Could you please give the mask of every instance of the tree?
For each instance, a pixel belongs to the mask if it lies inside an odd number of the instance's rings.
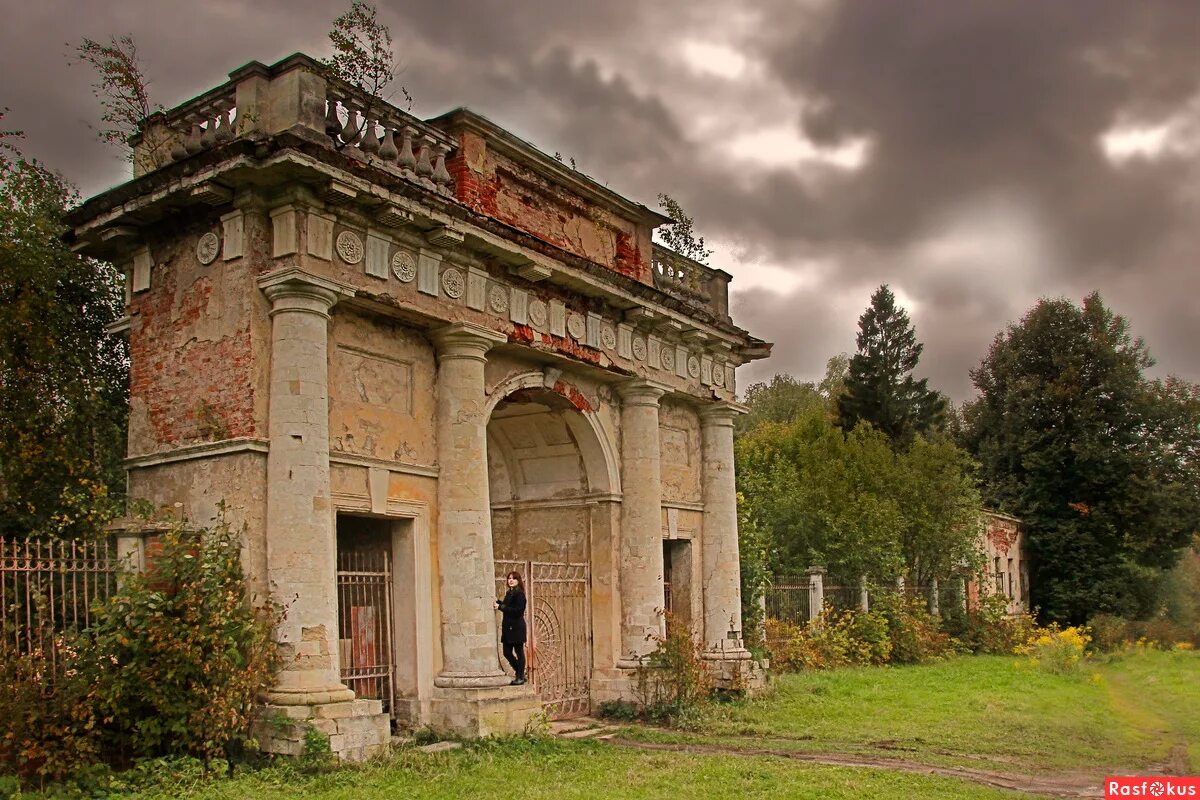
[[[895,446],[906,447],[917,433],[928,434],[941,428],[946,404],[944,398],[928,388],[926,379],[916,380],[912,375],[924,346],[918,342],[906,311],[896,306],[894,295],[885,283],[872,295],[871,304],[859,319],[859,332],[856,339],[858,351],[850,360],[843,393],[837,400],[841,428],[849,432],[864,419],[884,432]]]
[[[104,125],[96,131],[99,139],[107,145],[118,147],[132,163],[135,151],[130,144],[131,137],[140,132],[143,120],[160,107],[151,103],[149,84],[140,62],[135,41],[131,35],[112,36],[106,45],[85,37],[75,48],[74,62],[89,65],[95,72],[94,94],[99,101],[102,109],[101,121]],[[144,165],[148,171],[161,165],[158,152],[151,152],[146,156],[154,162]]]
[[[1200,391],[1182,381],[1149,382],[1142,372],[1153,363],[1143,341],[1131,338],[1127,321],[1108,309],[1095,292],[1078,307],[1064,299],[1040,301],[1023,319],[999,334],[972,378],[981,396],[965,409],[964,443],[980,462],[986,501],[1023,519],[1027,527],[1027,546],[1031,561],[1031,600],[1048,620],[1081,624],[1094,612],[1149,613],[1162,571],[1171,566],[1200,524],[1200,429]]]
[[[831,423],[823,405],[809,405],[789,422],[765,422],[736,439],[738,489],[744,499],[744,514],[754,530],[763,536],[770,571],[793,575],[813,564],[825,565],[835,579],[851,581],[865,574],[882,583],[893,581],[903,563],[898,534],[903,525],[903,509],[894,496],[896,461],[885,436],[865,424],[845,435]]]
[[[333,20],[333,26],[328,35],[335,53],[324,62],[331,74],[378,100],[386,100],[384,92],[394,81],[400,69],[393,55],[391,30],[378,19],[378,11],[374,5],[363,0],[353,0],[349,9]],[[406,101],[406,108],[410,109],[413,99],[405,86],[399,86]]]
[[[95,533],[116,496],[123,494],[124,476],[122,466],[127,400],[127,356],[123,339],[105,334],[105,327],[123,314],[121,279],[109,265],[79,257],[63,243],[62,213],[77,196],[64,180],[35,161],[24,159],[12,145],[0,150],[0,534],[50,533],[68,537]]]
[[[662,244],[679,254],[702,264],[707,264],[707,259],[713,254],[712,250],[706,249],[704,237],[696,237],[693,229],[694,221],[674,198],[666,194],[658,194],[659,205],[666,211],[668,216],[673,220],[673,224],[658,229],[657,232]]]

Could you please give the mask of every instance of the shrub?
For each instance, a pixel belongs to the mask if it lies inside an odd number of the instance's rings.
[[[1200,628],[1183,624],[1173,619],[1165,612],[1147,620],[1128,620],[1114,615],[1098,614],[1089,619],[1088,626],[1092,634],[1091,649],[1098,652],[1111,652],[1135,645],[1160,649],[1174,649],[1181,645],[1194,647],[1200,640]]]
[[[666,636],[657,638],[655,650],[650,653],[645,662],[636,669],[634,690],[642,716],[650,720],[668,722],[710,698],[713,690],[712,678],[702,658],[699,646],[686,626],[671,623],[668,615]]]
[[[898,593],[881,593],[874,604],[874,611],[886,618],[891,646],[891,662],[902,664],[926,663],[956,654],[956,642],[949,634],[941,630],[939,619],[927,611],[926,602],[918,598],[910,598]]]
[[[1054,674],[1067,675],[1075,675],[1080,673],[1080,664],[1084,657],[1086,647],[1090,639],[1086,628],[1082,626],[1060,629],[1053,623],[1050,627],[1039,630],[1031,641],[1017,650],[1019,654],[1029,655],[1032,661],[1043,670]]]
[[[1036,621],[1028,614],[1009,615],[1007,611],[1008,599],[1000,594],[984,594],[977,605],[964,616],[961,630],[956,632],[956,636],[965,648],[977,654],[1008,655],[1027,643],[1033,637],[1036,630]]]
[[[189,534],[178,524],[161,536],[161,547],[148,574],[126,576],[119,591],[94,608],[95,623],[87,632],[56,637],[54,658],[42,650],[23,655],[6,651],[10,637],[0,638],[0,773],[10,772],[27,781],[56,781],[90,774],[85,765],[97,761],[125,768],[139,758],[190,757],[205,762],[220,761],[248,743],[249,717],[257,693],[270,684],[275,668],[275,646],[270,632],[280,616],[273,606],[254,607],[248,601],[240,560],[240,538],[223,521],[210,531]]]
[[[771,651],[773,666],[782,671],[792,671],[836,668],[851,665],[887,664],[891,651],[891,643],[886,618],[875,612],[838,611],[827,605],[816,619],[800,624],[774,619],[766,620],[768,645]]]
[[[98,717],[92,695],[93,688],[76,639],[67,635],[47,635],[46,641],[52,642],[54,655],[41,649],[28,653],[16,653],[11,634],[0,629],[0,728],[0,773],[10,773],[28,782],[61,781],[99,756]]]
[[[97,623],[90,632],[95,653],[98,710],[104,719],[105,742],[111,757],[120,762],[130,758],[181,755],[208,760],[222,758],[247,741],[250,715],[257,693],[268,686],[274,673],[276,653],[271,631],[280,614],[270,605],[254,608],[248,600],[240,559],[240,538],[222,519],[213,529],[191,534],[178,524],[160,536],[161,549],[148,573],[129,576],[120,590],[101,607]]]

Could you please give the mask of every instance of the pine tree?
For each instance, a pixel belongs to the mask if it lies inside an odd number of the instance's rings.
[[[839,425],[849,432],[859,421],[867,421],[887,435],[894,446],[906,447],[916,434],[927,434],[941,429],[947,404],[940,394],[928,388],[926,379],[916,380],[912,375],[924,346],[916,340],[915,332],[906,311],[896,306],[894,295],[885,283],[872,295],[871,304],[859,319],[859,332],[856,339],[858,351],[850,360],[844,391],[838,398]]]

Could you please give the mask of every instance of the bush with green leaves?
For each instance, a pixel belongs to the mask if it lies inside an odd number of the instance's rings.
[[[668,723],[693,709],[710,698],[714,689],[712,678],[703,660],[698,643],[685,625],[671,624],[670,614],[666,614],[666,635],[657,639],[655,648],[635,671],[634,688],[640,714],[646,719]]]
[[[188,757],[218,763],[249,746],[249,716],[258,693],[269,685],[276,668],[276,647],[271,634],[280,610],[269,602],[255,606],[249,599],[240,560],[240,536],[222,521],[210,530],[191,532],[176,523],[159,536],[159,549],[147,573],[127,575],[116,593],[94,608],[96,622],[84,633],[58,639],[55,656],[40,651],[20,657],[0,652],[0,774],[13,772],[27,781],[61,780],[95,761],[123,768],[143,758]]]
[[[130,576],[119,591],[100,609],[99,620],[89,633],[97,658],[97,701],[103,718],[106,749],[120,758],[186,754],[206,760],[222,758],[247,741],[250,715],[257,694],[269,685],[276,666],[276,650],[271,631],[280,613],[269,602],[256,606],[248,599],[240,557],[240,536],[222,520],[211,529],[193,533],[177,523],[159,537],[160,550],[146,573]]]
[[[940,618],[928,612],[925,600],[896,593],[878,593],[873,603],[873,610],[883,616],[887,621],[891,650],[890,663],[905,664],[927,663],[954,655],[957,651],[957,642],[941,628]]]

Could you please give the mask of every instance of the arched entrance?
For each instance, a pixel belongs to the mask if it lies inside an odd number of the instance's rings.
[[[495,403],[487,427],[487,453],[494,553],[497,579],[513,568],[525,574],[529,595],[530,679],[551,716],[559,718],[586,714],[590,708],[590,686],[593,658],[591,576],[594,531],[600,499],[611,500],[611,471],[596,423],[566,397],[539,384],[532,380],[517,383]]]

